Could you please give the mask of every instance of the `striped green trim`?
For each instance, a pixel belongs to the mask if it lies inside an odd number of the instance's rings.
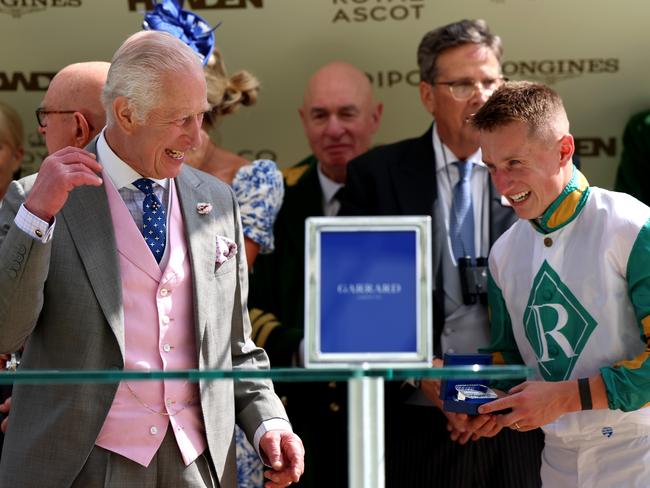
[[[578,169],[574,167],[572,177],[561,193],[543,214],[540,218],[531,221],[535,229],[544,234],[553,232],[567,225],[577,217],[586,204],[590,191],[589,183],[584,176]]]

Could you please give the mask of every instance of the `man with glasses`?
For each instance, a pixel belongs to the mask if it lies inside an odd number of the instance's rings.
[[[98,134],[105,125],[106,117],[101,101],[101,93],[105,84],[110,63],[106,62],[82,62],[69,65],[60,70],[51,81],[42,103],[36,111],[36,116],[40,133],[44,136],[49,155],[69,146],[82,149]],[[8,415],[11,408],[11,387],[4,388],[0,396],[0,417]],[[6,431],[8,420],[6,416],[0,425],[2,432]]]
[[[464,20],[432,30],[424,36],[417,51],[421,79],[419,90],[422,103],[435,121],[422,136],[373,149],[349,163],[342,207],[342,215],[431,215],[433,220],[434,341],[437,366],[445,353],[475,353],[490,342],[485,292],[469,285],[467,277],[484,268],[490,245],[516,220],[512,210],[502,205],[501,197],[490,183],[488,171],[481,159],[478,134],[468,121],[503,82],[500,63],[502,52],[501,39],[490,32],[483,20]],[[413,488],[436,486],[471,487],[481,486],[532,487],[539,486],[540,453],[544,439],[538,429],[527,433],[503,432],[489,441],[474,442],[456,415],[442,412],[438,381],[429,380],[410,384],[392,385],[388,388],[386,442],[387,486],[406,486]]]
[[[69,65],[60,70],[51,81],[41,105],[36,111],[37,120],[39,125],[39,132],[44,136],[49,155],[68,146],[83,148],[99,133],[104,126],[106,121],[105,112],[101,102],[101,93],[106,81],[108,71],[110,64],[106,62],[83,62]]]

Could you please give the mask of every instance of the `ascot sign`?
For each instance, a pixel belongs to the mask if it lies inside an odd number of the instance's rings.
[[[422,11],[425,5],[423,0],[332,0],[332,4],[337,7],[332,23],[345,22],[345,23],[358,22],[378,21],[420,19],[422,15]]]

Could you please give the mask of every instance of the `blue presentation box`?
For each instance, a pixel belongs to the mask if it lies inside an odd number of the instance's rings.
[[[491,390],[488,385],[489,381],[485,379],[448,379],[442,380],[440,393],[440,397],[443,401],[443,409],[448,412],[465,413],[471,415],[478,415],[478,408],[479,406],[497,399],[496,393]],[[492,365],[492,357],[488,354],[444,354],[444,366],[457,366],[488,365]]]

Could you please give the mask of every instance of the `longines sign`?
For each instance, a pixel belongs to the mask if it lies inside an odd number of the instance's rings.
[[[504,75],[511,78],[528,79],[541,81],[547,84],[553,84],[558,81],[593,74],[610,74],[619,72],[620,60],[616,58],[588,58],[584,59],[560,59],[556,60],[548,59],[541,60],[507,61],[503,63],[502,68]]]
[[[41,11],[43,11],[50,7],[56,8],[65,7],[80,7],[82,4],[82,0],[0,0],[0,13],[8,14],[15,18],[18,18],[25,14]]]
[[[249,7],[262,8],[264,0],[188,0],[182,2],[184,8],[188,8],[192,10],[221,9],[244,9]],[[151,10],[154,8],[154,4],[153,0],[128,0],[129,11],[135,11],[144,9]]]

